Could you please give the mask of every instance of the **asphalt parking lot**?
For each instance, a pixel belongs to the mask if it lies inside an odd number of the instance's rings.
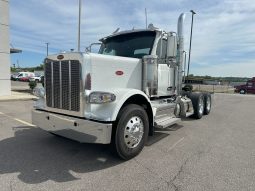
[[[214,94],[213,110],[209,116],[205,116],[200,120],[187,119],[163,131],[158,132],[154,138],[150,138],[149,142],[140,155],[129,161],[123,161],[111,155],[106,145],[82,144],[52,135],[31,125],[31,116],[30,111],[34,101],[0,102],[0,185],[1,191],[55,190],[72,190],[76,191],[87,190],[117,190],[184,190],[188,191],[225,190],[237,191],[244,190],[255,190],[255,122],[254,117],[255,95],[240,95]]]

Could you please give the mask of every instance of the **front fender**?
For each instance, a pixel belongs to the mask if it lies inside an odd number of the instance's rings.
[[[135,89],[110,89],[106,91],[112,93],[116,95],[116,99],[114,102],[102,104],[89,104],[91,109],[90,108],[90,112],[85,114],[85,117],[91,119],[102,121],[115,121],[120,110],[124,103],[132,96],[136,95],[140,95],[143,96],[150,104],[150,101],[145,93],[139,90]]]

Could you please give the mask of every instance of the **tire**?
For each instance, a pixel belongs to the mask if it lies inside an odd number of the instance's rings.
[[[211,99],[211,94],[209,93],[205,93],[204,96],[204,115],[208,115],[210,113],[211,109],[211,102],[212,104]]]
[[[149,127],[149,122],[147,114],[143,108],[141,106],[133,104],[132,104],[125,106],[120,112],[114,125],[113,130],[111,145],[112,151],[116,154],[121,158],[125,160],[128,160],[134,157],[139,154],[142,150],[143,149],[148,137]]]
[[[204,98],[203,94],[199,93],[191,93],[193,94],[189,94],[191,95],[189,96],[192,102],[193,107],[194,111],[194,114],[192,116],[193,118],[200,119],[202,118],[204,111]]]
[[[238,92],[241,94],[246,94],[246,90],[244,89],[242,89]]]
[[[37,79],[34,81],[37,83],[39,83],[39,80]]]

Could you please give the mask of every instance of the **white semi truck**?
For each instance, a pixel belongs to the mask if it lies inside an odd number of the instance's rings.
[[[36,89],[35,94],[39,97],[32,112],[32,123],[41,128],[54,134],[69,138],[84,143],[91,143],[110,144],[112,149],[120,157],[126,160],[132,158],[141,152],[149,136],[153,136],[155,129],[166,128],[178,122],[183,118],[191,116],[199,119],[205,114],[209,114],[211,107],[211,94],[186,92],[182,90],[183,82],[183,57],[184,49],[183,24],[185,15],[181,14],[178,21],[178,32],[166,32],[151,25],[147,29],[116,32],[111,35],[101,39],[101,46],[98,54],[87,52],[73,52],[47,56],[45,60],[45,88]]]

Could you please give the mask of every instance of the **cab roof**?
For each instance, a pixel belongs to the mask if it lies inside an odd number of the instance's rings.
[[[146,32],[155,32],[162,31],[157,28],[152,28],[154,29],[148,28],[150,29],[138,29],[128,30],[117,32],[105,37],[100,39],[99,41],[103,42],[104,41],[109,38],[116,36],[127,34],[133,33]]]

